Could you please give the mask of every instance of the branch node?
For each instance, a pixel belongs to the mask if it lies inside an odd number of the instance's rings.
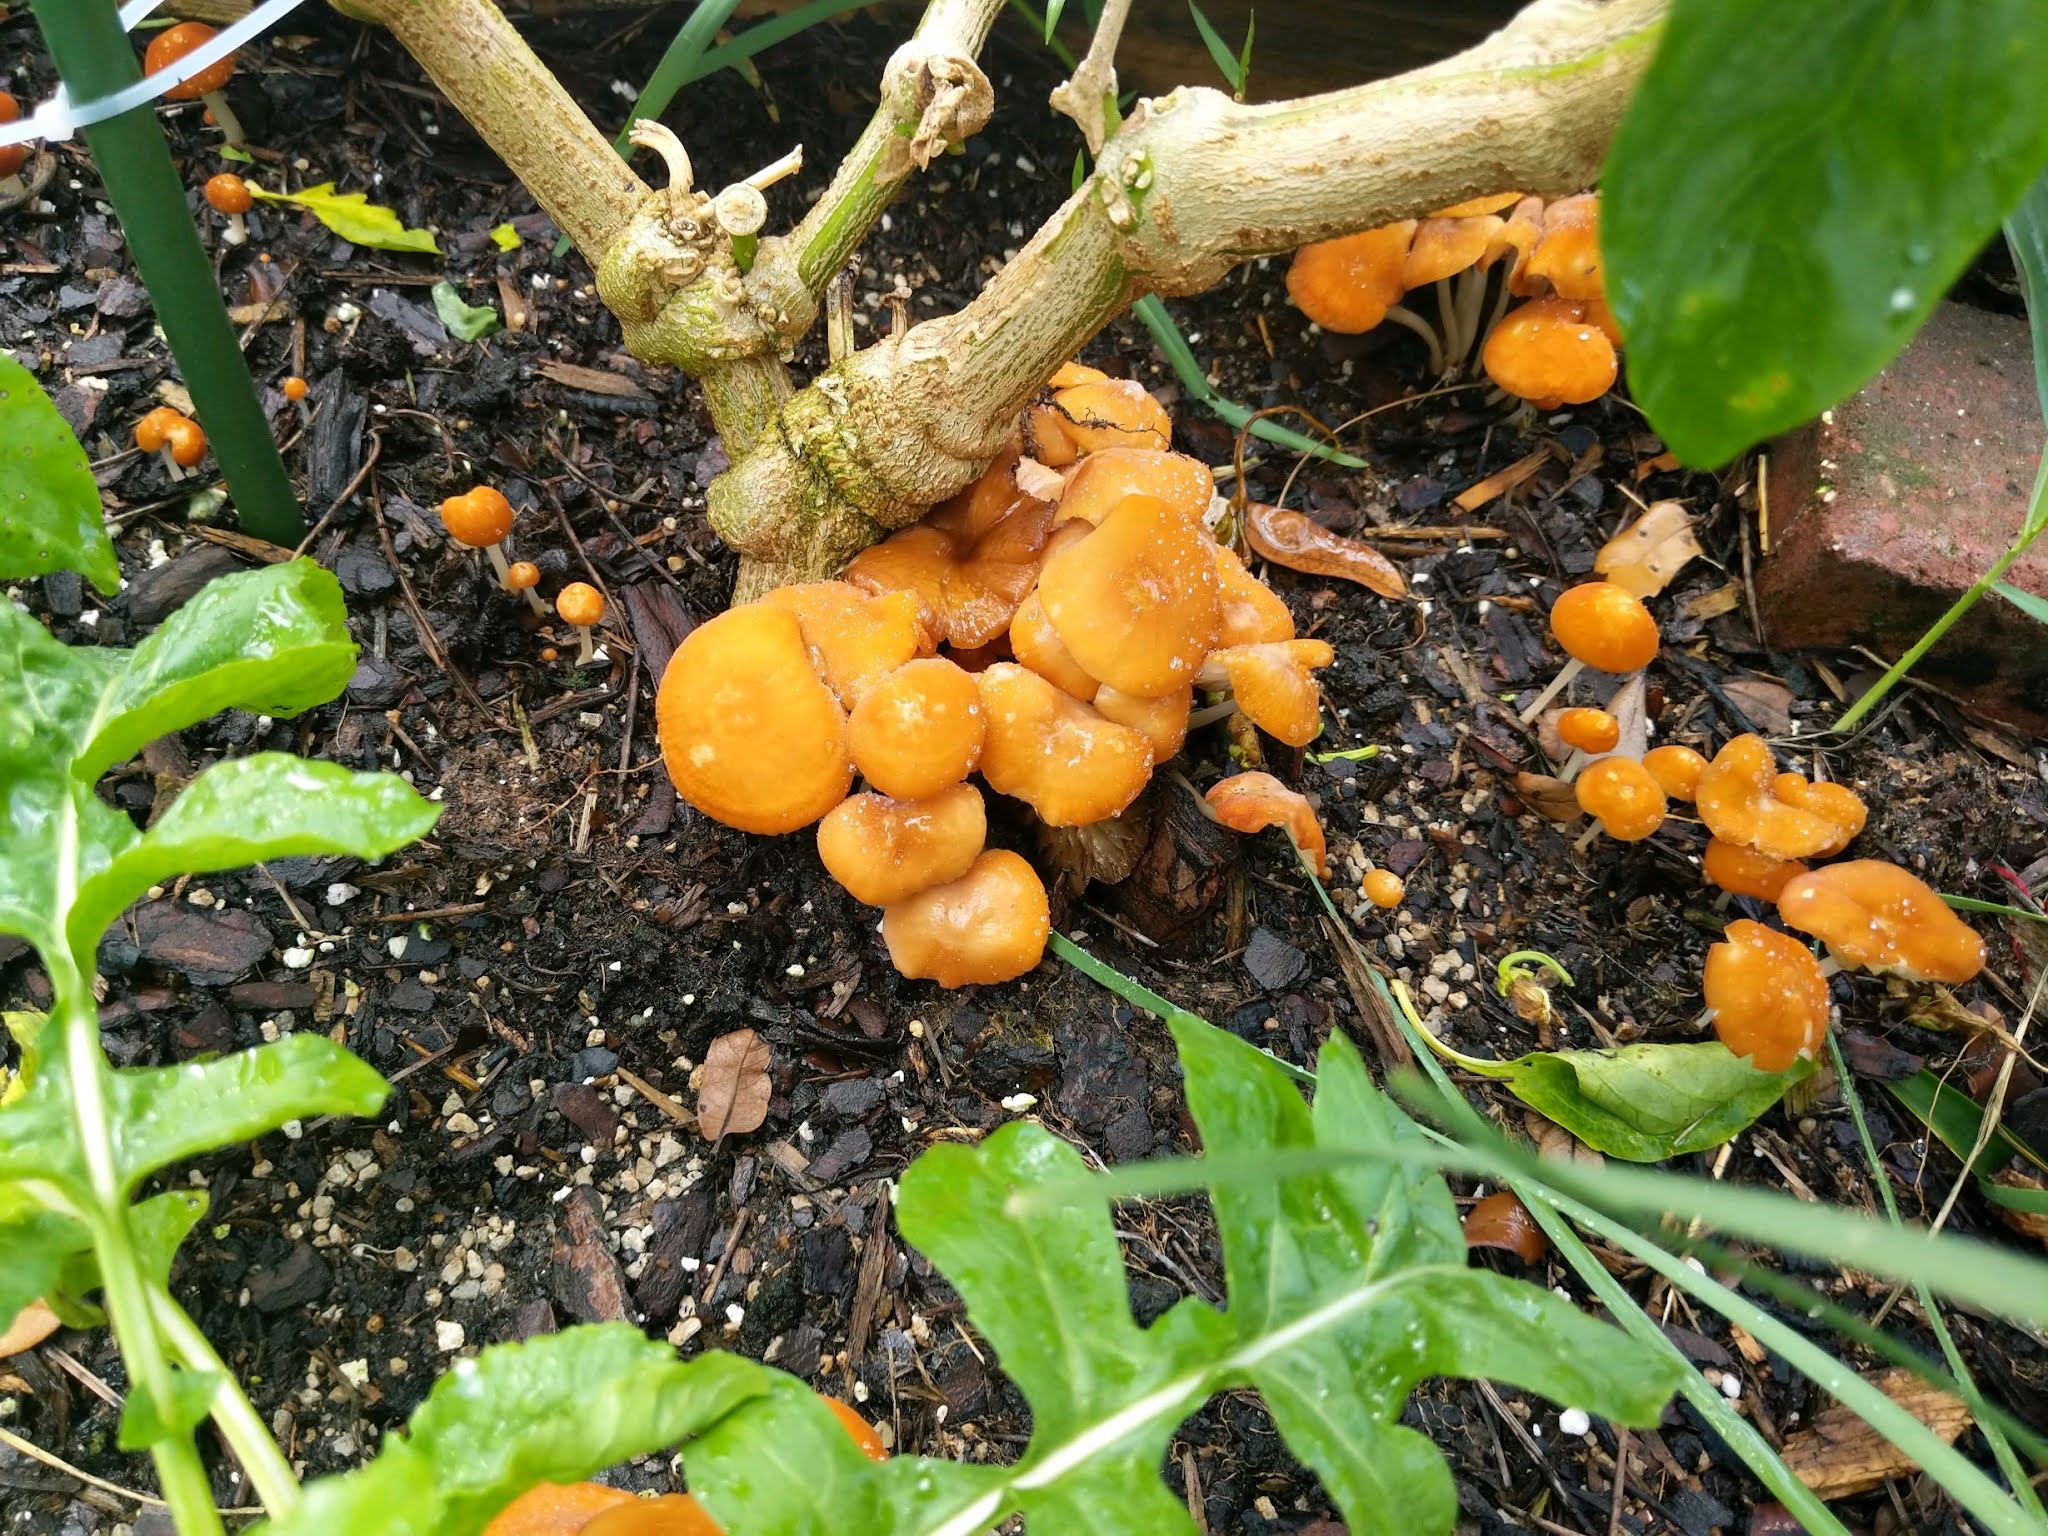
[[[1050,93],[1049,103],[1055,111],[1070,118],[1080,128],[1091,157],[1099,156],[1113,129],[1118,88],[1114,57],[1133,0],[1109,0],[1102,12],[1087,54],[1070,79]]]
[[[726,187],[712,200],[712,213],[722,232],[735,239],[757,235],[766,222],[768,210],[766,200],[759,188],[750,181],[741,181]]]
[[[763,191],[770,186],[801,170],[804,162],[802,145],[798,144],[784,155],[745,179],[746,184]]]

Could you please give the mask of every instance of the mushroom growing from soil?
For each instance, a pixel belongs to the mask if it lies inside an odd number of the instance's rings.
[[[1565,589],[1553,605],[1549,622],[1553,634],[1570,659],[1555,679],[1518,713],[1524,724],[1532,720],[1586,667],[1621,675],[1641,670],[1656,656],[1660,637],[1655,621],[1641,600],[1617,585],[1604,581],[1585,582]]]
[[[1714,837],[1781,860],[1826,856],[1841,851],[1864,826],[1867,812],[1862,800],[1844,786],[1831,783],[1811,784],[1796,774],[1780,774],[1767,744],[1758,736],[1744,733],[1726,743],[1697,782],[1695,809]]]
[[[1829,1013],[1828,984],[1821,967],[1802,943],[1746,918],[1727,925],[1724,941],[1709,947],[1702,983],[1717,1035],[1734,1055],[1749,1057],[1760,1071],[1782,1072],[1815,1054],[1825,1037]]]
[[[982,795],[971,785],[960,783],[922,800],[896,800],[875,792],[850,796],[820,821],[816,838],[825,869],[861,903],[882,908],[963,877],[984,849],[987,827]]]
[[[1929,886],[1898,865],[1876,860],[1853,860],[1806,872],[1786,882],[1777,900],[1783,922],[1821,940],[1837,962],[1914,981],[1960,985],[1974,978],[1986,963],[1984,940],[1955,914]]]
[[[1365,873],[1361,889],[1368,900],[1381,909],[1391,909],[1399,905],[1405,897],[1405,881],[1391,871],[1383,868],[1375,868]]]
[[[28,188],[20,178],[20,172],[29,159],[30,152],[28,144],[0,145],[0,203],[10,203],[28,196]],[[10,93],[0,90],[0,124],[10,124],[20,120],[19,101]]]
[[[1275,826],[1283,827],[1319,879],[1329,876],[1325,834],[1306,796],[1285,786],[1270,773],[1247,772],[1229,776],[1211,787],[1204,798],[1215,819],[1234,830],[1250,834]]]
[[[1050,826],[1084,826],[1120,813],[1141,793],[1153,767],[1153,750],[1147,735],[1108,719],[1028,669],[1013,663],[995,663],[977,675],[987,730],[979,768],[991,789],[1029,803]]]
[[[639,1502],[631,1492],[592,1482],[573,1484],[540,1483],[528,1489],[500,1510],[484,1529],[483,1536],[577,1536],[591,1521],[608,1510]]]
[[[1588,765],[1575,782],[1574,791],[1580,809],[1597,819],[1608,836],[1623,842],[1640,841],[1652,835],[1663,823],[1667,809],[1664,793],[1654,777],[1636,760],[1619,756],[1600,758]]]
[[[204,432],[195,421],[170,406],[154,408],[142,418],[135,429],[135,443],[140,450],[157,454],[172,480],[183,479],[185,470],[197,464],[204,455],[207,441]]]
[[[781,587],[766,593],[760,600],[795,614],[814,667],[849,711],[870,690],[927,649],[922,602],[911,592],[871,594],[845,581],[807,583]]]
[[[235,173],[223,172],[208,179],[203,188],[203,197],[208,206],[228,220],[221,237],[224,243],[235,247],[246,243],[249,234],[244,216],[252,209],[254,201],[246,181]]]
[[[501,545],[512,529],[515,513],[509,501],[494,487],[479,485],[464,493],[444,499],[438,509],[440,520],[451,538],[459,545],[483,550],[503,586],[509,589],[508,564]]]
[[[1669,744],[1648,750],[1641,760],[1669,798],[1691,802],[1695,797],[1700,779],[1709,765],[1708,760],[1696,751],[1683,745]]]
[[[1303,314],[1327,331],[1349,334],[1369,332],[1388,319],[1420,335],[1430,348],[1432,373],[1441,371],[1444,362],[1441,341],[1430,323],[1399,303],[1406,290],[1404,275],[1407,255],[1418,225],[1416,219],[1403,221],[1300,248],[1293,257],[1285,281],[1290,299]]]
[[[307,402],[310,390],[307,380],[296,374],[282,379],[280,389],[286,400],[295,407],[302,425],[310,426],[312,419],[312,410]]]
[[[1103,377],[1078,383],[1053,393],[1048,401],[1032,408],[1026,416],[1026,435],[1032,458],[1049,467],[1062,468],[1095,451],[1118,447],[1166,451],[1171,445],[1172,425],[1167,411],[1138,381]]]
[[[1532,300],[1509,313],[1491,332],[1482,353],[1482,367],[1495,386],[1541,410],[1593,401],[1611,388],[1619,372],[1615,345],[1593,316],[1589,303],[1551,295]]]
[[[909,660],[860,696],[849,717],[847,742],[854,765],[872,787],[898,800],[917,801],[958,784],[980,763],[985,733],[981,695],[974,677],[949,660],[935,657]]]
[[[504,581],[508,590],[521,594],[535,614],[545,616],[549,610],[536,591],[541,575],[538,566],[529,561],[512,562],[507,568]]]
[[[1703,855],[1703,872],[1708,882],[1723,890],[1765,901],[1776,902],[1788,880],[1808,872],[1808,867],[1799,861],[1776,859],[1753,849],[1710,836]]]
[[[228,144],[239,148],[246,141],[242,127],[226,100],[223,89],[235,70],[233,52],[164,93],[169,100],[202,99]],[[216,29],[201,22],[186,21],[164,29],[147,46],[144,63],[145,71],[152,74],[166,69],[216,37]]]
[[[1069,472],[1059,495],[1054,518],[1055,526],[1079,519],[1098,526],[1130,495],[1149,495],[1168,503],[1193,524],[1203,519],[1215,494],[1214,480],[1206,465],[1188,456],[1155,450],[1116,446],[1089,453]]]
[[[1035,869],[1018,854],[1005,850],[988,850],[979,855],[963,877],[925,890],[885,908],[881,931],[894,966],[905,978],[933,980],[945,988],[1010,981],[1033,969],[1041,959],[1050,930],[1049,901]]]
[[[592,630],[605,617],[606,607],[602,594],[594,587],[584,582],[571,582],[560,590],[555,601],[556,612],[561,619],[577,629],[580,645],[572,665],[577,667],[587,666],[599,658],[593,640]]]
[[[1306,746],[1321,730],[1321,695],[1312,671],[1333,664],[1335,651],[1325,640],[1297,640],[1222,648],[1209,654],[1196,680],[1204,688],[1227,684],[1239,709],[1263,731],[1290,746]]]
[[[1614,751],[1620,740],[1620,726],[1615,716],[1603,709],[1589,708],[1566,708],[1556,718],[1555,727],[1559,738],[1564,744],[1587,754],[1598,754]]]
[[[691,1494],[662,1494],[651,1499],[631,1498],[604,1511],[578,1530],[578,1536],[724,1536],[723,1529],[713,1520]]]

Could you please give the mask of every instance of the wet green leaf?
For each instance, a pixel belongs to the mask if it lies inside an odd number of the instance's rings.
[[[92,1250],[89,1230],[70,1216],[44,1209],[24,1195],[9,1199],[6,1186],[0,1186],[0,1254],[7,1256],[0,1266],[0,1332],[25,1306],[39,1299],[55,1299],[67,1267]],[[7,1213],[11,1205],[18,1211],[10,1220]]]
[[[431,294],[436,313],[450,333],[462,341],[473,342],[502,330],[502,323],[496,310],[490,306],[472,306],[466,303],[452,283],[444,280],[432,286]]]
[[[435,237],[429,230],[407,228],[393,209],[370,203],[363,192],[337,193],[330,181],[292,193],[273,193],[252,180],[248,184],[252,197],[259,201],[287,203],[307,209],[327,228],[355,245],[392,251],[440,254]]]
[[[0,352],[0,581],[70,570],[85,575],[102,593],[117,592],[121,573],[104,527],[99,490],[78,440],[34,377],[10,355]]]
[[[1788,7],[1774,0],[1674,0],[1653,60],[1619,127],[1603,175],[1602,238],[1609,298],[1628,340],[1629,387],[1671,449],[1691,464],[1714,466],[1848,396],[1895,356],[2048,162],[2048,30],[2040,0],[1975,0],[1920,4],[1865,0]]]
[[[123,1450],[143,1451],[163,1442],[188,1435],[207,1418],[209,1407],[222,1379],[218,1372],[195,1371],[173,1366],[170,1372],[171,1389],[168,1401],[158,1402],[144,1381],[131,1382],[124,1398],[118,1426],[117,1442]]]
[[[1982,1131],[1984,1110],[1966,1091],[1924,1068],[1912,1077],[1884,1084],[1888,1092],[1916,1118],[1958,1159],[1968,1158]],[[2038,1175],[2048,1175],[2048,1149],[2034,1149],[2000,1125],[1994,1129],[1977,1164],[1980,1172],[1991,1172],[2019,1159],[2032,1165]]]

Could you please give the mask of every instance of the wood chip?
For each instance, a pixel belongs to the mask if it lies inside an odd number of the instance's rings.
[[[695,1129],[697,1121],[695,1116],[678,1102],[623,1066],[615,1068],[617,1076],[674,1122],[686,1129]]]
[[[622,375],[566,363],[550,361],[540,365],[539,372],[548,379],[580,391],[622,398],[645,399],[651,398],[637,382]]]
[[[765,1121],[772,1091],[769,1069],[772,1054],[766,1042],[753,1030],[745,1029],[726,1034],[712,1041],[701,1070],[697,1119],[699,1133],[713,1142],[728,1134],[743,1134],[758,1129]]]
[[[1732,581],[1690,600],[1683,609],[1688,617],[1702,622],[1736,610],[1741,606],[1742,589],[1740,581]]]
[[[1837,1404],[1818,1413],[1810,1427],[1788,1438],[1781,1453],[1785,1464],[1822,1500],[1832,1500],[1867,1492],[1889,1479],[1918,1471],[1918,1466],[1850,1410]],[[1906,1369],[1894,1368],[1865,1378],[1950,1445],[1973,1422],[1969,1409],[1959,1400],[1932,1387]]]
[[[1463,511],[1473,511],[1520,485],[1533,476],[1550,457],[1548,449],[1539,449],[1468,487],[1455,498],[1455,504]]]
[[[511,277],[501,273],[496,276],[496,284],[508,332],[516,333],[524,331],[530,322],[531,310],[519,286]]]

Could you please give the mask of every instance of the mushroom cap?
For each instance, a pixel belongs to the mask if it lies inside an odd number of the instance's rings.
[[[167,444],[170,426],[174,423],[185,419],[180,411],[168,406],[158,406],[144,415],[135,427],[135,441],[138,448],[147,453],[157,452]]]
[[[1519,200],[1496,233],[1480,263],[1481,269],[1488,269],[1504,258],[1512,258],[1505,284],[1507,291],[1514,296],[1534,296],[1543,285],[1529,278],[1526,271],[1530,255],[1542,234],[1543,200],[1531,195]]]
[[[639,1502],[633,1493],[593,1482],[566,1485],[542,1483],[532,1486],[499,1511],[486,1526],[481,1536],[576,1536],[597,1516],[610,1509]]]
[[[1434,215],[1419,222],[1403,265],[1403,289],[1422,287],[1466,270],[1481,262],[1505,223],[1491,213],[1475,215]]]
[[[1127,497],[1092,533],[1048,558],[1040,574],[1038,597],[1061,640],[1083,670],[1124,692],[1157,698],[1186,686],[1217,639],[1219,627],[1218,581],[1210,536],[1167,503],[1149,495]]]
[[[1328,331],[1354,334],[1372,330],[1384,320],[1388,308],[1404,294],[1403,272],[1407,253],[1417,228],[1417,220],[1403,220],[1386,226],[1303,247],[1294,254],[1285,282],[1290,299],[1310,320]]]
[[[1831,781],[1810,781],[1795,773],[1782,773],[1773,778],[1773,789],[1779,799],[1799,809],[1820,817],[1838,827],[1837,834],[1815,852],[1817,857],[1828,857],[1843,851],[1867,823],[1868,809],[1860,796],[1843,784]]]
[[[1929,886],[1899,866],[1884,861],[1853,860],[1810,871],[1787,882],[1778,897],[1779,913],[1787,925],[1818,937],[1833,956],[1844,963],[1917,981],[1960,985],[1975,977],[1987,961],[1984,942]]]
[[[1555,722],[1556,733],[1566,745],[1590,754],[1599,754],[1613,751],[1620,741],[1620,726],[1617,718],[1604,709],[1576,707],[1561,710]]]
[[[1435,211],[1428,216],[1433,219],[1453,219],[1498,213],[1508,209],[1523,200],[1522,194],[1515,192],[1503,192],[1474,197]]]
[[[872,594],[846,581],[806,583],[780,587],[765,594],[760,600],[796,615],[814,667],[846,709],[854,708],[866,692],[929,648],[924,623],[924,605],[915,593],[899,591]]]
[[[1586,766],[1573,786],[1580,810],[1598,819],[1607,835],[1622,842],[1638,841],[1653,835],[1666,817],[1666,800],[1660,785],[1638,760],[1621,757],[1603,757]]]
[[[1046,388],[1056,391],[1082,384],[1106,379],[1110,376],[1100,370],[1073,360],[1068,360],[1059,366],[1048,381]]]
[[[573,582],[564,586],[558,594],[555,603],[557,613],[564,622],[582,628],[593,626],[602,621],[605,613],[605,602],[601,593],[588,583]]]
[[[242,177],[230,172],[222,172],[208,179],[203,186],[203,196],[208,205],[217,212],[234,215],[245,214],[252,208],[254,201],[247,183]]]
[[[294,375],[287,377],[281,381],[280,389],[287,400],[295,402],[304,400],[309,392],[308,382],[302,377]]]
[[[1041,959],[1050,928],[1049,902],[1043,885],[1033,867],[1018,854],[1003,849],[984,851],[960,879],[928,889],[887,907],[882,920],[883,937],[897,972],[910,979],[932,979],[945,988],[1010,981],[1032,970]]]
[[[1259,728],[1287,745],[1300,747],[1315,739],[1321,728],[1320,691],[1311,671],[1334,663],[1334,649],[1324,640],[1296,640],[1223,648],[1212,653],[1203,669],[1204,681],[1220,672],[1240,709]]]
[[[1093,708],[1105,718],[1143,733],[1151,743],[1155,765],[1167,762],[1178,752],[1186,737],[1193,700],[1193,685],[1155,699],[1128,694],[1105,685],[1098,689],[1092,701]]]
[[[24,143],[0,147],[0,177],[10,177],[18,173],[29,157],[29,146]],[[10,123],[20,120],[19,104],[10,92],[0,91],[0,124]]]
[[[165,443],[170,452],[173,462],[182,468],[193,467],[203,458],[207,448],[207,437],[200,425],[190,418],[180,416],[166,426],[164,433]]]
[[[1136,381],[1104,377],[1061,389],[1028,413],[1028,428],[1036,460],[1053,468],[1065,467],[1080,456],[1115,446],[1164,451],[1171,447],[1172,423],[1166,409]]]
[[[847,742],[853,764],[872,787],[898,800],[916,800],[935,795],[966,778],[980,760],[985,735],[981,696],[974,677],[949,660],[935,657],[909,660],[862,693],[849,716]]]
[[[1100,681],[1088,673],[1073,657],[1057,634],[1045,612],[1038,593],[1035,589],[1019,606],[1011,622],[1009,633],[1010,644],[1016,660],[1077,699],[1092,701],[1101,687]]]
[[[520,561],[508,565],[505,577],[505,584],[509,590],[516,591],[530,590],[538,585],[540,578],[540,572],[538,566],[532,562]]]
[[[1613,386],[1619,370],[1613,341],[1589,319],[1586,304],[1554,295],[1530,300],[1509,313],[1491,332],[1482,351],[1483,370],[1498,387],[1543,409],[1595,400]]]
[[[1597,552],[1593,570],[1641,599],[1660,593],[1701,548],[1693,535],[1691,520],[1682,502],[1665,499],[1652,504],[1640,517],[1616,533]]]
[[[515,513],[508,500],[495,487],[480,485],[462,494],[444,499],[439,508],[440,519],[452,539],[465,547],[482,548],[499,543],[511,532]]]
[[[1120,447],[1104,448],[1089,454],[1070,471],[1054,517],[1055,526],[1077,519],[1099,525],[1128,497],[1135,494],[1150,495],[1168,503],[1192,522],[1201,523],[1215,494],[1214,478],[1205,464],[1188,456],[1149,449]]]
[[[1703,873],[1708,882],[1724,890],[1766,901],[1776,902],[1786,883],[1796,876],[1807,873],[1809,867],[1796,860],[1780,860],[1751,849],[1710,836],[1703,855]]]
[[[671,1493],[648,1499],[635,1498],[602,1512],[581,1529],[576,1536],[725,1536],[724,1531],[689,1493]]]
[[[1362,891],[1374,905],[1383,909],[1390,909],[1399,905],[1405,897],[1405,881],[1391,871],[1383,868],[1377,868],[1367,872],[1362,881]]]
[[[874,1426],[852,1406],[837,1398],[820,1394],[820,1400],[833,1414],[861,1452],[872,1462],[879,1464],[889,1460],[889,1454]]]
[[[1585,193],[1553,201],[1544,210],[1543,233],[1528,261],[1527,275],[1547,280],[1558,295],[1568,300],[1599,300],[1604,298],[1601,254],[1598,239],[1599,193]]]
[[[1233,551],[1218,543],[1211,551],[1218,577],[1219,619],[1218,646],[1227,647],[1292,640],[1296,634],[1292,613],[1277,594],[1255,577]]]
[[[164,29],[149,44],[145,53],[145,73],[153,73],[167,68],[216,36],[216,29],[201,22],[186,21]],[[164,93],[167,98],[177,100],[196,99],[221,89],[233,74],[235,54],[231,53],[206,69]]]
[[[1865,813],[1861,801],[1840,786],[1825,794],[1801,793],[1797,801],[1784,798],[1775,761],[1765,741],[1752,734],[1743,734],[1725,744],[1701,776],[1694,795],[1697,812],[1714,837],[1783,860],[1807,858],[1842,848],[1862,827]]]
[[[1651,749],[1641,758],[1645,767],[1657,781],[1669,798],[1690,801],[1695,798],[1700,778],[1709,765],[1707,759],[1696,751],[1682,745],[1670,744]]]
[[[1205,798],[1220,823],[1248,835],[1276,825],[1285,828],[1298,849],[1309,859],[1319,878],[1327,878],[1328,866],[1325,834],[1308,799],[1267,772],[1244,772],[1225,778],[1210,788]]]
[[[1605,581],[1591,581],[1565,589],[1553,606],[1549,619],[1551,630],[1567,654],[1595,670],[1619,674],[1635,672],[1647,666],[1656,654],[1660,638],[1655,620],[1641,601],[1623,588]]]
[[[923,800],[900,800],[869,792],[850,796],[818,822],[817,847],[826,871],[862,904],[883,907],[964,875],[984,848],[987,828],[983,797],[973,785],[957,783]]]
[[[1703,988],[1717,1035],[1734,1055],[1749,1057],[1760,1071],[1788,1071],[1798,1060],[1812,1057],[1824,1040],[1829,1014],[1828,984],[1817,961],[1802,943],[1759,923],[1744,919],[1728,924],[1724,941],[1711,945],[1704,965]]]
[[[1120,813],[1135,800],[1149,778],[1153,763],[1152,746],[1144,733],[1111,721],[1026,668],[1012,663],[996,663],[977,675],[987,724],[980,769],[991,789],[1030,803],[1046,823],[1056,826],[1086,825]]]
[[[681,797],[714,819],[744,831],[767,835],[792,831],[816,821],[847,796],[852,777],[844,711],[813,669],[796,616],[783,609],[757,602],[732,609],[699,626],[676,648],[664,673],[656,701],[657,733],[670,777]]]

